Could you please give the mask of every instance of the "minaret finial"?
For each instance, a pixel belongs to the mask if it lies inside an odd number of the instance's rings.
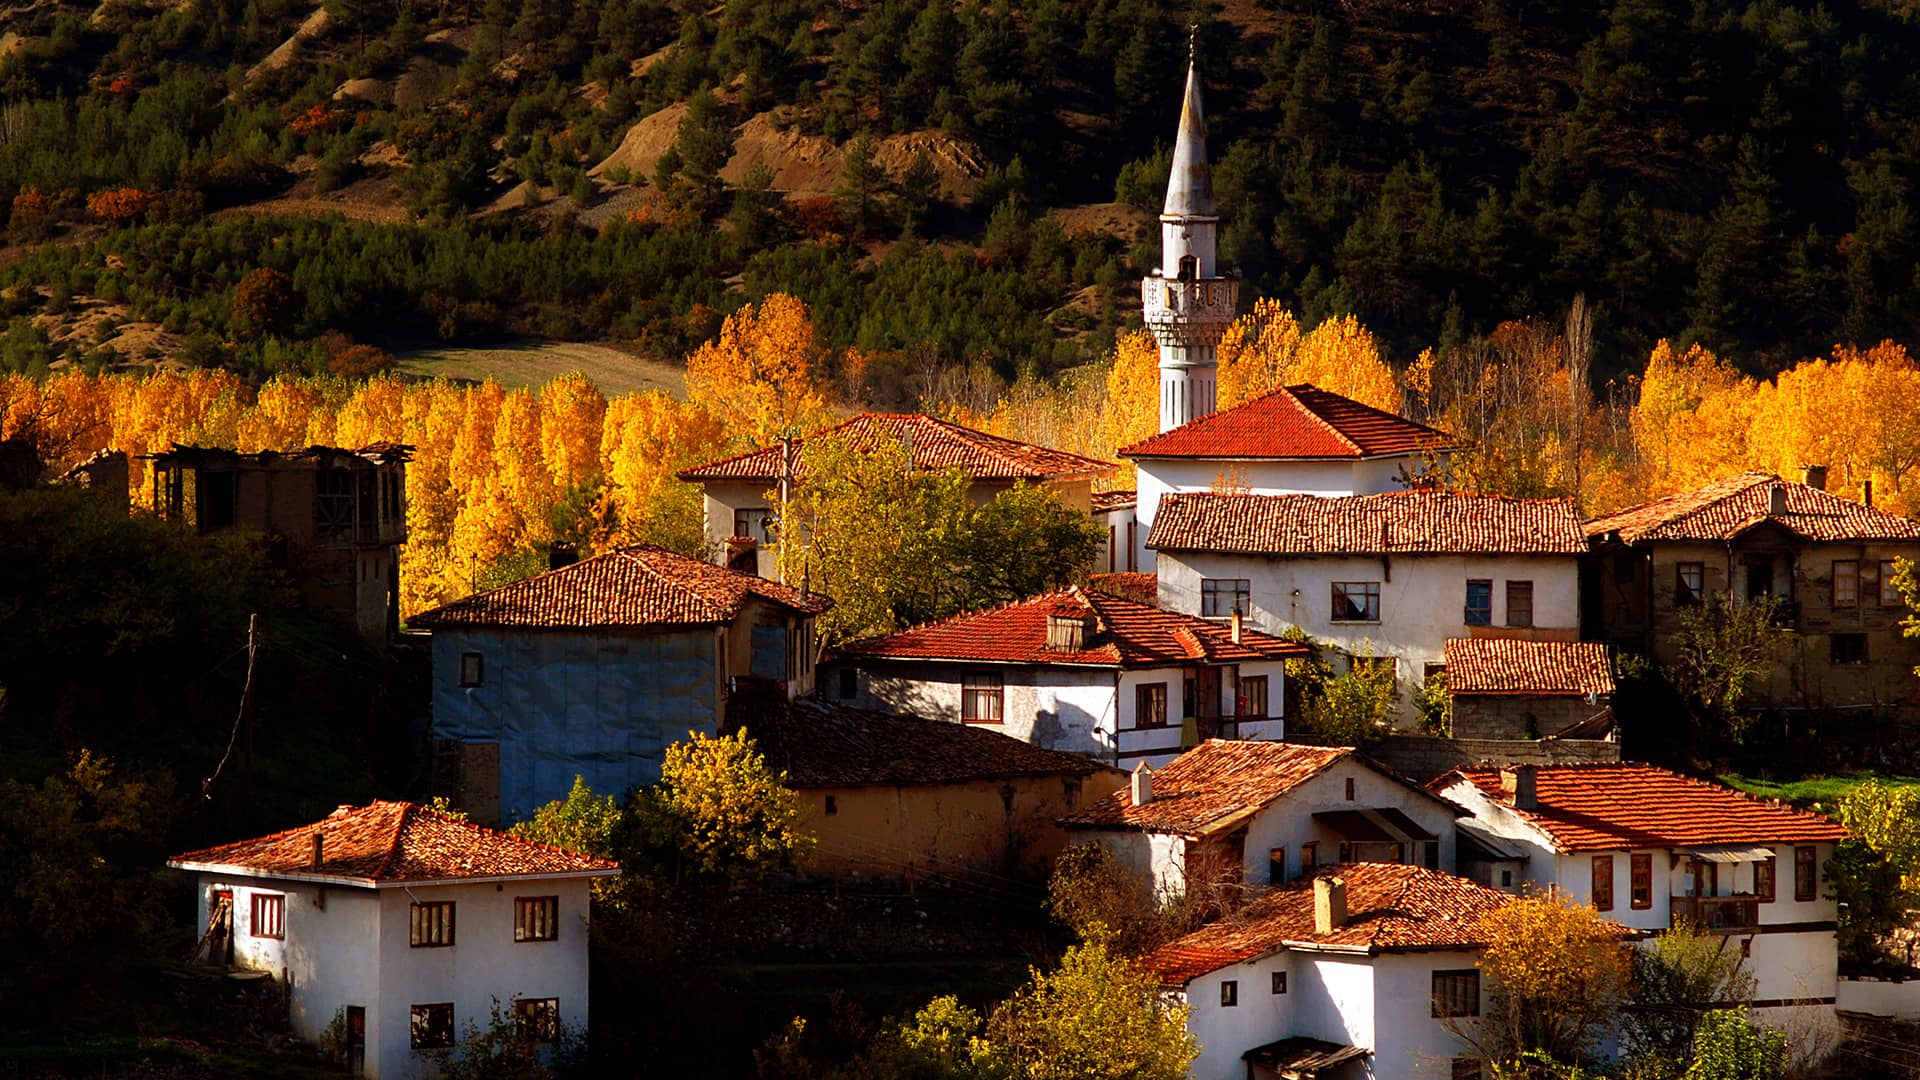
[[[1196,63],[1197,49],[1196,43],[1199,26],[1197,22],[1189,23],[1189,64],[1191,68]]]

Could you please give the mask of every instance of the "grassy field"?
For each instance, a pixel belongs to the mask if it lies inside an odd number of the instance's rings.
[[[1920,786],[1920,777],[1863,773],[1850,773],[1832,776],[1812,777],[1792,781],[1780,782],[1732,774],[1720,775],[1720,781],[1756,796],[1779,799],[1797,807],[1830,811],[1850,789],[1867,780],[1877,779],[1896,787]]]
[[[684,373],[679,367],[639,358],[607,344],[531,340],[488,348],[431,348],[400,353],[400,371],[426,377],[440,376],[477,381],[490,377],[507,387],[536,387],[556,376],[576,371],[586,376],[608,397],[635,391],[661,389],[677,398],[685,398]]]

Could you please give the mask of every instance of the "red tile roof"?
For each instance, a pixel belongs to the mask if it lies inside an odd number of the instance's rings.
[[[1227,458],[1234,459],[1358,458],[1414,453],[1455,443],[1451,435],[1307,384],[1282,388],[1228,409],[1208,415],[1119,450],[1121,457]]]
[[[271,876],[321,877],[363,884],[410,883],[487,877],[600,874],[618,873],[618,863],[519,838],[406,802],[377,801],[364,806],[343,806],[318,822],[253,839],[187,852],[170,858],[169,865],[189,869],[227,869]],[[322,836],[322,862],[317,869],[311,864],[314,835]]]
[[[1457,638],[1445,640],[1443,650],[1447,688],[1450,694],[1483,695],[1610,695],[1615,688],[1608,649],[1604,643],[1535,641],[1494,638]]]
[[[1536,777],[1537,810],[1513,810],[1539,827],[1561,851],[1608,850],[1730,844],[1779,844],[1836,841],[1848,835],[1845,828],[1831,819],[1645,764],[1622,762],[1537,767]],[[1491,767],[1462,768],[1430,782],[1429,788],[1438,792],[1464,778],[1492,798],[1510,806],[1511,798],[1502,795],[1500,769]]]
[[[1103,475],[1116,469],[1114,464],[981,432],[951,422],[919,414],[863,413],[833,428],[817,432],[806,438],[837,437],[859,452],[869,450],[884,441],[897,443],[910,438],[913,465],[923,469],[960,468],[976,480],[1040,480]],[[781,447],[776,445],[680,471],[677,476],[684,481],[744,481],[776,483],[781,474]],[[796,439],[792,452],[796,476],[803,476],[799,454],[805,439]]]
[[[728,703],[727,730],[742,728],[757,742],[772,767],[785,771],[788,787],[912,786],[941,785],[1026,776],[1085,776],[1109,767],[1082,755],[1051,750],[994,732],[958,723],[863,710],[815,700],[788,701],[766,696],[735,695]]]
[[[409,625],[428,629],[475,626],[523,629],[573,629],[614,630],[730,623],[752,597],[798,612],[824,612],[832,601],[766,579],[720,567],[650,545],[640,545],[596,556],[514,583],[468,597],[410,618]]]
[[[1158,595],[1157,574],[1136,572],[1093,573],[1089,578],[1089,589],[1146,604],[1157,604]]]
[[[850,659],[919,660],[1136,668],[1182,665],[1198,660],[1220,663],[1279,659],[1306,654],[1306,646],[1245,627],[1240,644],[1235,644],[1225,623],[1167,611],[1154,606],[1096,590],[1075,587],[984,611],[974,612],[842,646],[838,654]],[[1068,651],[1048,648],[1049,618],[1056,615],[1094,620],[1080,650]]]
[[[1478,949],[1489,943],[1481,920],[1518,898],[1457,876],[1416,866],[1381,863],[1353,863],[1319,869],[1311,879],[1304,877],[1280,885],[1236,913],[1181,937],[1145,957],[1142,963],[1168,987],[1182,987],[1198,976],[1283,948],[1361,950],[1367,953]],[[1313,880],[1338,876],[1345,882],[1347,918],[1343,925],[1324,935],[1315,931]]]
[[[1162,497],[1146,546],[1161,551],[1197,551],[1272,555],[1427,554],[1581,554],[1588,549],[1571,499],[1521,499],[1440,491],[1408,491],[1340,497],[1201,493],[1171,494]]]
[[[1353,748],[1277,742],[1209,739],[1153,773],[1151,800],[1143,805],[1132,804],[1130,790],[1122,790],[1076,814],[1062,819],[1062,824],[1081,827],[1202,835],[1238,822],[1349,756],[1357,763],[1407,785],[1408,791],[1432,797],[1430,793],[1357,755]]]
[[[1768,520],[1812,541],[1893,540],[1920,540],[1920,524],[1807,485],[1783,480],[1769,473],[1751,472],[1714,482],[1697,489],[1658,499],[1589,521],[1584,528],[1589,537],[1618,532],[1619,539],[1629,544],[1650,541],[1727,541]],[[1785,513],[1772,514],[1772,489],[1783,491]]]
[[[1137,493],[1133,490],[1113,490],[1102,492],[1093,492],[1091,498],[1091,508],[1094,513],[1098,513],[1134,507],[1137,505]]]

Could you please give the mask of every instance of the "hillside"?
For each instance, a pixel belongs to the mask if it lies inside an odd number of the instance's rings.
[[[1101,357],[1127,319],[1133,280],[1147,262],[1191,15],[1206,81],[1226,261],[1308,321],[1353,312],[1405,361],[1423,345],[1461,342],[1511,319],[1557,314],[1580,292],[1599,305],[1597,375],[1636,370],[1656,338],[1697,341],[1760,373],[1845,341],[1913,338],[1920,307],[1911,188],[1920,168],[1920,30],[1872,1],[1705,0],[1684,10],[1649,0],[1318,5],[1301,0],[1235,1],[1189,12],[1131,0],[1043,0],[1018,6],[736,0],[708,9],[655,0],[415,2],[236,0],[34,2],[0,13],[0,201],[9,246],[0,252],[5,367],[34,371],[61,357],[96,368],[161,356],[263,375],[324,364],[312,340],[327,330],[398,349],[438,341],[477,347],[515,336],[618,341],[673,363],[739,301],[779,289],[806,298],[831,342],[877,353],[880,388],[913,365],[987,362],[1003,377],[1050,373]],[[292,286],[266,320],[236,316],[234,287],[261,266],[286,272]],[[125,350],[92,311],[151,329]]]

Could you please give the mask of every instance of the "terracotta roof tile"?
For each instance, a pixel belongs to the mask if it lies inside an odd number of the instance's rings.
[[[1137,668],[1181,664],[1204,657],[1223,663],[1304,656],[1305,646],[1245,627],[1240,644],[1233,644],[1229,627],[1219,622],[1172,612],[1115,595],[1078,587],[979,612],[974,612],[842,646],[838,654],[851,659],[901,659]],[[1048,649],[1048,619],[1061,613],[1094,618],[1094,627],[1079,651]]]
[[[1158,596],[1157,573],[1114,572],[1110,573],[1098,573],[1090,575],[1088,587],[1092,590],[1149,605],[1157,604]]]
[[[1409,491],[1359,496],[1263,495],[1204,493],[1168,494],[1160,502],[1146,546],[1161,551],[1198,551],[1272,555],[1423,554],[1581,554],[1588,549],[1571,499],[1524,499],[1434,491]]]
[[[1137,503],[1137,493],[1133,490],[1113,490],[1102,492],[1093,492],[1091,498],[1091,508],[1094,513],[1098,513],[1135,507]]]
[[[1311,879],[1303,877],[1279,886],[1231,916],[1205,926],[1149,954],[1142,962],[1165,986],[1178,987],[1203,974],[1286,947],[1360,949],[1371,953],[1484,947],[1489,939],[1480,927],[1485,916],[1514,901],[1517,897],[1441,871],[1406,865],[1381,863],[1353,863],[1318,869]],[[1345,881],[1347,918],[1343,925],[1325,934],[1315,932],[1313,880],[1337,876]]]
[[[1040,480],[1103,475],[1116,469],[1114,464],[981,432],[951,422],[919,414],[863,413],[837,426],[815,433],[807,438],[839,437],[855,450],[869,450],[883,441],[899,442],[910,433],[913,465],[923,469],[960,467],[976,480]],[[733,480],[776,483],[781,473],[781,447],[776,445],[680,471],[677,476],[685,482]],[[801,475],[798,455],[805,439],[794,442],[796,475]]]
[[[1153,773],[1151,801],[1134,806],[1129,790],[1122,790],[1061,821],[1070,826],[1202,835],[1263,807],[1349,756],[1371,769],[1405,784],[1414,795],[1432,794],[1357,755],[1353,749],[1280,742],[1209,739]]]
[[[749,598],[758,598],[798,612],[819,613],[832,602],[820,594],[808,595],[782,584],[687,557],[647,544],[606,553],[451,603],[410,618],[410,626],[429,628],[480,626],[527,629],[588,629],[609,630],[730,623]]]
[[[1785,481],[1769,473],[1751,472],[1724,479],[1687,492],[1661,498],[1587,522],[1584,531],[1593,537],[1615,532],[1628,544],[1651,541],[1727,541],[1768,520],[1813,541],[1880,540],[1920,540],[1920,524],[1807,485]],[[1772,489],[1782,489],[1786,512],[1772,514]]]
[[[1447,687],[1450,694],[1489,695],[1604,695],[1613,693],[1615,688],[1608,649],[1604,643],[1533,641],[1496,638],[1455,638],[1446,640],[1443,650]]]
[[[362,883],[413,882],[480,877],[619,872],[618,863],[523,839],[406,802],[377,801],[364,806],[343,806],[319,822],[252,839],[175,855],[168,864],[193,868],[209,866],[234,867],[262,874],[331,877]],[[322,835],[322,864],[316,869],[311,864],[314,834]]]
[[[1536,773],[1537,810],[1514,810],[1537,825],[1561,851],[1733,844],[1805,843],[1840,840],[1848,835],[1844,827],[1824,816],[1756,798],[1722,786],[1637,762],[1539,766]],[[1500,769],[1489,767],[1460,768],[1428,784],[1436,792],[1463,777],[1491,797],[1511,805],[1501,791]]]
[[[1448,434],[1307,384],[1282,388],[1228,409],[1208,415],[1119,450],[1121,457],[1233,458],[1238,459],[1350,458],[1406,454],[1455,442]]]
[[[729,731],[744,726],[774,768],[786,771],[788,786],[807,787],[940,785],[1010,777],[1057,775],[1084,776],[1107,767],[1088,757],[1046,749],[991,731],[954,722],[888,714],[814,700],[791,702],[778,698],[737,696],[729,702],[727,721]]]

